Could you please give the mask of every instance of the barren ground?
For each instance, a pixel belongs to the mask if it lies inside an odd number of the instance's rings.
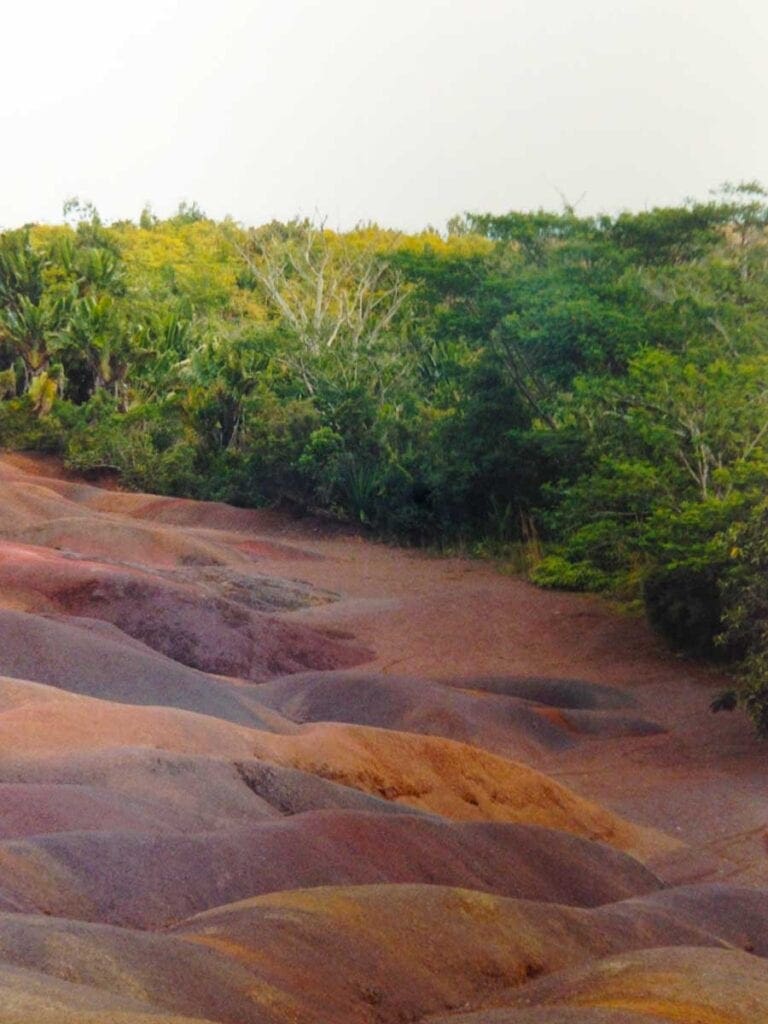
[[[641,622],[595,598],[541,591],[490,564],[387,546],[314,520],[124,492],[67,476],[52,460],[0,454],[0,1024],[217,1021],[223,1024],[383,1024],[451,1017],[474,1024],[653,1024],[752,1024],[768,1017],[768,882],[766,748],[741,714],[712,715],[708,703],[725,683],[712,668],[671,656]]]

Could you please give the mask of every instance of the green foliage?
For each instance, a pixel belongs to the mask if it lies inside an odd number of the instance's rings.
[[[0,372],[0,400],[8,399],[15,397],[17,390],[17,382],[15,369],[11,367]]]
[[[689,654],[714,656],[717,652],[716,640],[722,629],[722,604],[716,566],[699,569],[688,566],[658,569],[647,577],[644,584],[644,601],[649,621],[673,647]]]
[[[50,414],[41,417],[32,396],[25,396],[0,402],[0,448],[15,450],[27,450],[61,454],[66,444],[66,440],[79,417],[78,411],[61,402],[53,404]]]
[[[138,223],[105,224],[90,203],[68,202],[66,225],[0,233],[0,445],[57,451],[83,472],[111,469],[130,486],[164,493],[319,511],[401,540],[486,552],[510,552],[540,586],[603,592],[645,605],[650,621],[676,648],[743,660],[742,682],[720,704],[740,703],[768,733],[768,515],[763,504],[768,476],[768,205],[761,185],[725,185],[710,201],[609,217],[579,217],[574,209],[455,217],[445,238],[431,231],[409,237],[368,225],[340,235],[302,219],[250,229],[209,219],[195,203],[182,203],[174,216],[162,221],[146,206]]]
[[[537,585],[548,588],[576,591],[603,591],[608,589],[611,583],[611,577],[597,568],[589,561],[571,561],[559,555],[548,555],[531,571],[531,578]]]
[[[209,497],[196,464],[194,439],[185,436],[169,410],[136,408],[128,413],[120,413],[112,400],[97,397],[83,409],[79,423],[70,433],[64,454],[67,467],[88,473],[109,470],[118,473],[128,487],[164,494],[183,494],[199,497]]]
[[[723,647],[740,658],[739,672],[733,690],[723,695],[713,706],[715,710],[730,709],[738,704],[745,709],[762,735],[768,735],[768,503],[764,499],[755,503],[748,513],[730,527],[726,534],[726,566],[721,579],[720,591],[723,608],[723,623],[720,642]]]
[[[685,207],[656,209],[633,214],[623,212],[609,227],[610,236],[618,245],[630,251],[634,260],[645,265],[662,266],[684,263],[695,260],[707,253],[718,241],[720,228],[728,219],[728,211],[716,203],[704,204],[693,204]]]

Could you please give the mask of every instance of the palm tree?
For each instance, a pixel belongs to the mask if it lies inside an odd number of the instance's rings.
[[[93,392],[109,389],[121,405],[124,399],[125,382],[130,366],[133,349],[133,333],[119,303],[109,295],[103,294],[98,296],[88,295],[74,302],[65,332],[67,343],[84,359],[93,377]]]
[[[26,391],[36,378],[47,371],[52,357],[61,345],[61,329],[64,316],[63,304],[59,301],[49,301],[44,296],[37,305],[24,294],[17,296],[14,304],[0,308],[0,341],[7,343],[15,354],[21,359],[24,369]]]
[[[44,289],[44,272],[49,263],[48,258],[31,246],[28,231],[7,232],[0,239],[0,341],[5,342],[23,363],[26,391],[35,379],[46,372],[53,354],[60,346],[62,325],[66,315],[67,298],[49,298]]]

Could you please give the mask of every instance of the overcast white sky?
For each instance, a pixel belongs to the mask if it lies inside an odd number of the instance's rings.
[[[184,199],[195,200],[213,217],[228,214],[248,223],[320,212],[335,227],[365,219],[407,229],[443,224],[456,211],[559,206],[558,189],[583,210],[637,208],[701,195],[724,179],[768,178],[768,0],[190,0],[25,0],[6,3],[3,7],[0,59],[0,226],[60,218],[63,199],[76,194],[95,203],[105,219],[136,217],[147,200],[163,216]]]

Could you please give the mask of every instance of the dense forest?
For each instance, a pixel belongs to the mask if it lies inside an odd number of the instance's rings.
[[[71,201],[60,226],[31,225],[0,234],[0,446],[56,452],[78,471],[115,471],[128,487],[248,505],[276,504],[360,523],[384,537],[506,558],[542,586],[602,592],[644,609],[670,643],[690,653],[734,661],[738,681],[717,706],[744,706],[764,733],[768,728],[768,196],[757,183],[722,187],[709,201],[614,216],[581,217],[574,211],[457,216],[444,233],[404,234],[367,225],[342,234],[303,220],[253,228],[209,219],[192,203],[162,221],[145,208],[138,222],[103,223],[92,206]]]

